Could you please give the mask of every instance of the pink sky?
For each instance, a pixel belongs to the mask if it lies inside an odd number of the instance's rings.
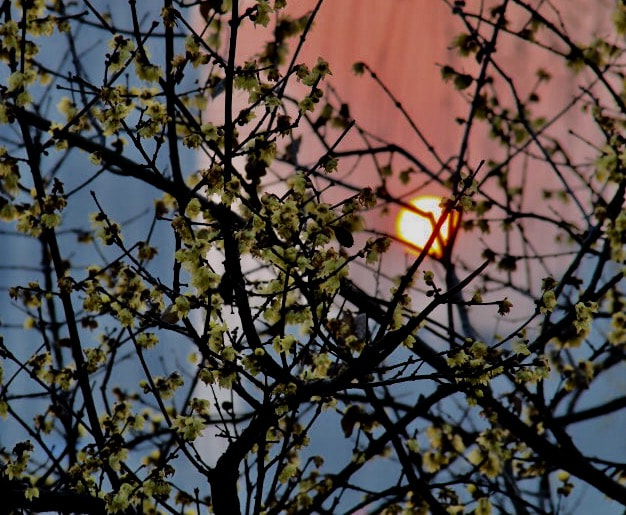
[[[463,27],[443,0],[325,0],[314,25],[297,60],[313,66],[319,55],[329,61],[333,74],[328,81],[343,100],[349,103],[352,115],[362,127],[405,148],[427,164],[432,165],[434,161],[401,114],[368,75],[356,77],[351,68],[355,61],[364,61],[374,70],[400,102],[444,160],[456,156],[463,128],[454,118],[466,116],[468,111],[467,97],[474,88],[461,92],[442,82],[440,70],[442,64],[451,64],[461,72],[474,73],[478,64],[471,58],[460,58],[449,47]],[[540,66],[549,70],[555,79],[539,90],[542,102],[535,110],[549,118],[564,108],[585,82],[584,76],[575,78],[563,65],[561,60],[544,51],[509,37],[500,41],[495,56],[502,69],[514,79],[521,95],[527,95],[536,82],[534,72]],[[589,42],[594,33],[602,33],[602,25],[610,14],[610,1],[582,2],[573,10],[571,0],[555,0],[546,8],[546,14],[556,20],[560,18],[578,42]],[[575,161],[590,159],[594,151],[568,132],[573,129],[586,138],[593,139],[593,130],[587,116],[577,108],[566,113],[550,130],[550,136],[560,138]],[[525,210],[550,209],[542,199],[542,188],[556,189],[561,187],[554,174],[539,163],[533,165],[526,181]],[[473,168],[482,160],[502,158],[504,150],[486,138],[486,128],[477,125],[466,158]],[[249,29],[238,48],[241,61],[253,55],[269,37],[264,28]],[[357,186],[377,185],[378,179],[371,164],[350,175],[349,180]],[[392,207],[388,216],[369,219],[370,227],[393,233],[397,207]],[[314,8],[316,0],[291,0],[288,10],[295,17]],[[389,181],[394,195],[402,195],[424,179],[418,176],[414,182],[404,187],[396,180]],[[509,14],[510,28],[520,27],[529,16],[512,8]],[[475,236],[465,242],[474,246],[470,253],[480,259],[481,250]],[[544,249],[557,248],[550,236],[543,234],[540,242]],[[360,141],[355,134],[345,140],[343,149],[356,146]],[[428,186],[422,193],[446,193],[438,186]],[[500,87],[504,101],[515,106],[505,87]],[[318,158],[318,150],[310,145],[303,151]],[[339,176],[351,167],[341,161]],[[544,229],[528,224],[532,233]],[[580,217],[580,213],[574,211],[573,218]],[[403,164],[393,160],[399,169]]]

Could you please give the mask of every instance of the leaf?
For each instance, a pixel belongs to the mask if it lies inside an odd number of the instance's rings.
[[[512,256],[508,255],[502,258],[498,264],[498,268],[505,271],[515,271],[517,268],[517,258]]]
[[[471,85],[473,81],[473,77],[468,74],[462,74],[458,73],[454,78],[454,85],[456,89],[461,90],[467,89]]]
[[[347,438],[351,436],[355,425],[360,419],[362,415],[362,411],[360,407],[355,405],[351,405],[345,412],[341,420],[341,426],[345,436]]]
[[[502,301],[498,302],[498,314],[503,316],[509,313],[513,305],[509,300],[505,297]]]
[[[200,13],[204,20],[208,21],[211,16],[211,11],[215,11],[218,13],[223,13],[222,8],[222,0],[206,0],[201,2],[199,6],[200,10]]]
[[[354,245],[354,239],[351,231],[341,226],[334,226],[333,229],[335,236],[337,240],[343,247],[350,248]]]

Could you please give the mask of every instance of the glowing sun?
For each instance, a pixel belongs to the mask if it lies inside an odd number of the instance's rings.
[[[415,211],[405,208],[401,209],[396,222],[396,229],[399,238],[407,243],[414,249],[421,251],[426,245],[443,211],[440,205],[441,198],[434,196],[420,196],[410,201],[411,205],[415,207]],[[440,229],[437,237],[428,250],[429,255],[441,258],[443,245],[448,241],[452,228],[450,222],[456,223],[457,215],[453,212],[448,214]]]

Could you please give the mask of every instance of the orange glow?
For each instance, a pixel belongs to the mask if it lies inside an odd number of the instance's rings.
[[[416,208],[416,212],[406,208],[401,209],[396,222],[396,229],[399,238],[407,243],[414,249],[421,251],[426,245],[438,220],[442,216],[443,208],[439,205],[442,198],[434,196],[420,196],[410,201],[410,204]],[[440,229],[438,237],[433,242],[428,251],[429,255],[436,257],[441,257],[442,253],[442,247],[447,241],[451,233],[450,221],[457,222],[457,217],[454,212],[448,214]]]

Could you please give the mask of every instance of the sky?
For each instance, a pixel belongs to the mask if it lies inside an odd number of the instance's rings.
[[[380,85],[366,75],[357,77],[351,69],[354,62],[363,61],[376,73],[441,156],[455,155],[463,129],[454,118],[466,116],[468,111],[467,97],[441,81],[441,65],[452,64],[467,73],[476,72],[476,63],[458,57],[449,46],[462,27],[442,0],[342,0],[324,2],[301,53],[301,61],[313,64],[320,55],[329,62],[333,74],[328,81],[341,100],[349,102],[351,115],[366,129],[385,139],[406,147],[428,163],[434,163],[428,151],[392,100],[385,96]],[[581,143],[581,137],[593,141],[596,134],[587,114],[568,107],[570,100],[579,93],[584,76],[577,79],[549,53],[508,38],[498,47],[496,58],[504,71],[519,85],[520,94],[527,95],[536,84],[534,71],[541,66],[554,76],[550,85],[538,90],[542,101],[536,111],[549,118],[562,111],[566,111],[550,129],[550,136],[562,140],[575,161],[584,160],[596,151]],[[556,0],[549,4],[548,15],[561,22],[575,41],[588,42],[596,34],[606,34],[611,2],[607,0],[588,1]],[[626,457],[626,446],[614,428],[625,427],[625,416],[603,419],[591,426],[572,426],[573,439],[585,442],[584,447],[592,453]],[[541,195],[544,188],[559,189],[560,184],[551,173],[539,168],[530,170],[525,208],[540,210],[546,207]],[[471,141],[468,158],[473,163],[501,156],[503,152],[481,132],[477,132]],[[621,513],[621,508],[605,504],[605,499],[592,494],[572,500],[573,513],[585,513],[601,507],[604,514]],[[623,391],[626,385],[620,374],[612,374],[594,394],[609,397],[618,389]],[[313,0],[290,2],[291,13],[298,15],[313,8],[317,2]],[[531,227],[531,234],[544,249],[555,244],[541,234],[542,227]],[[474,239],[461,237],[462,251],[481,255]],[[378,228],[392,232],[394,209],[386,220],[370,221]],[[527,20],[526,15],[512,9],[511,27],[515,27]],[[361,186],[368,185],[373,178],[351,174],[349,178]],[[253,49],[258,40],[253,35],[240,49],[242,53]],[[577,221],[582,214],[568,207],[565,216]],[[402,262],[405,249],[396,249],[395,262]],[[441,193],[436,186],[426,186],[424,193]],[[358,138],[348,137],[345,146],[358,144]],[[558,271],[560,265],[555,260],[554,269]],[[589,398],[589,402],[596,402],[598,398]],[[402,188],[394,193],[402,195]]]
[[[471,71],[472,64],[461,60],[449,49],[450,43],[461,27],[450,15],[442,0],[327,0],[322,6],[316,23],[304,46],[300,61],[313,64],[319,55],[330,62],[333,74],[330,81],[339,98],[350,103],[351,114],[364,128],[386,139],[406,147],[428,162],[433,162],[427,150],[390,99],[386,98],[379,85],[368,76],[356,77],[352,71],[352,64],[357,61],[366,62],[402,104],[415,123],[442,156],[455,154],[462,129],[453,119],[468,112],[464,95],[441,82],[440,69],[443,64],[456,63]],[[555,84],[545,92],[544,100],[548,110],[558,111],[576,91],[576,83],[553,67],[548,56],[511,43],[498,50],[499,60],[517,77],[524,77],[539,65],[550,67],[557,75]],[[607,12],[608,0],[584,1],[575,9],[571,9],[572,0],[555,0],[551,3],[560,9],[569,26],[582,40],[595,31],[602,31],[603,15]],[[478,135],[471,147],[469,157],[476,163],[499,151],[488,140]],[[562,118],[564,123],[555,128],[555,135],[574,141],[567,133],[568,128],[575,127],[585,135],[585,128],[580,125],[584,117],[575,111]],[[289,6],[295,16],[309,10],[317,3],[312,0],[292,0]],[[252,32],[240,48],[242,55],[258,49],[258,38]],[[17,262],[20,253],[17,245],[5,251],[3,257]],[[119,193],[102,187],[100,194],[112,203]],[[367,172],[356,178],[357,185],[364,186],[372,181]],[[380,229],[393,229],[393,210],[387,221],[380,221]],[[601,434],[610,435],[613,431],[609,423],[596,429]],[[394,259],[403,260],[403,248],[398,248]],[[346,146],[357,144],[359,140],[347,138]],[[575,152],[586,152],[585,147],[573,147]],[[616,451],[626,454],[623,444]],[[544,179],[540,175],[535,184]]]

